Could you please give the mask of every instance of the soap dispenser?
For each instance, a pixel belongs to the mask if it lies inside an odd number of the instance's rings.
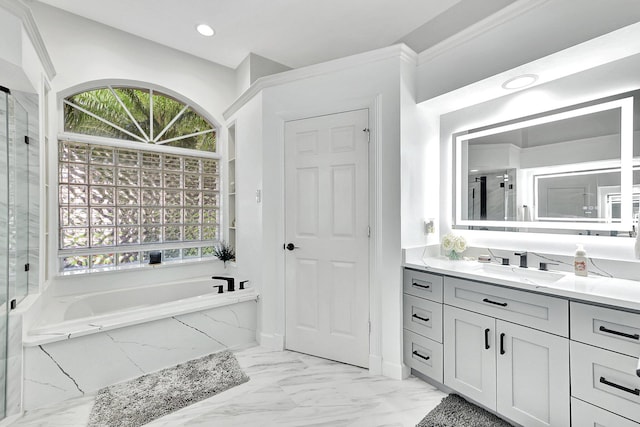
[[[582,244],[578,244],[575,254],[574,261],[574,268],[576,276],[582,276],[586,277],[588,275],[587,262],[587,255],[585,250]]]

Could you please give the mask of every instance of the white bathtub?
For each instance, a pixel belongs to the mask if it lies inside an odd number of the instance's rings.
[[[24,340],[25,347],[62,340],[139,323],[147,322],[163,318],[257,299],[258,295],[253,288],[238,290],[238,283],[234,292],[226,292],[219,294],[214,286],[226,283],[208,278],[204,278],[193,281],[174,282],[137,288],[98,292],[89,294],[53,297],[47,304],[36,325],[29,330]]]
[[[218,293],[214,286],[225,282],[204,279],[81,295],[51,297],[40,319],[23,337],[24,357],[24,386],[23,410],[30,410],[96,391],[103,387],[130,379],[221,350],[243,348],[256,345],[257,293],[253,288],[231,292]]]

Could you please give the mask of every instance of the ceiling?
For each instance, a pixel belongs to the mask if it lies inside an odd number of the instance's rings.
[[[296,68],[392,45],[402,40],[418,52],[429,48],[514,2],[515,0],[249,0],[108,0],[39,0],[44,3],[156,42],[235,69],[249,53],[257,54],[292,68]],[[195,25],[206,22],[216,30],[215,36],[207,38],[196,33]]]

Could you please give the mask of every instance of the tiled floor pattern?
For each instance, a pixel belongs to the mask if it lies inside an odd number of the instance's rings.
[[[445,394],[417,378],[400,381],[378,376],[371,376],[367,370],[289,351],[270,351],[260,347],[254,347],[235,353],[240,365],[251,378],[249,382],[158,419],[146,426],[153,427],[198,426],[280,426],[367,426],[391,426],[398,427],[413,426],[442,400]],[[39,409],[26,414],[11,425],[18,427],[85,427],[93,402],[93,395],[67,401],[50,408]]]

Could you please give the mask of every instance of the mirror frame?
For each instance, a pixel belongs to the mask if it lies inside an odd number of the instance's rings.
[[[549,112],[542,116],[537,115],[533,118],[524,117],[508,124],[499,124],[495,126],[477,131],[453,135],[454,139],[454,216],[453,227],[479,227],[493,229],[507,228],[516,229],[520,228],[561,230],[618,231],[628,232],[632,230],[633,221],[632,214],[633,168],[634,164],[633,155],[633,116],[634,112],[633,95],[610,101],[597,103],[560,112]],[[619,168],[621,173],[621,221],[607,223],[601,222],[569,221],[512,221],[474,220],[462,219],[462,181],[468,174],[468,165],[463,165],[463,160],[467,155],[468,142],[472,139],[576,117],[619,108],[620,110],[620,133],[621,155],[620,162],[615,161],[614,168]],[[574,168],[575,172],[592,170],[595,165],[591,163],[583,163]],[[549,173],[559,169],[556,165],[548,168]],[[598,168],[603,168],[603,162],[598,162]]]

